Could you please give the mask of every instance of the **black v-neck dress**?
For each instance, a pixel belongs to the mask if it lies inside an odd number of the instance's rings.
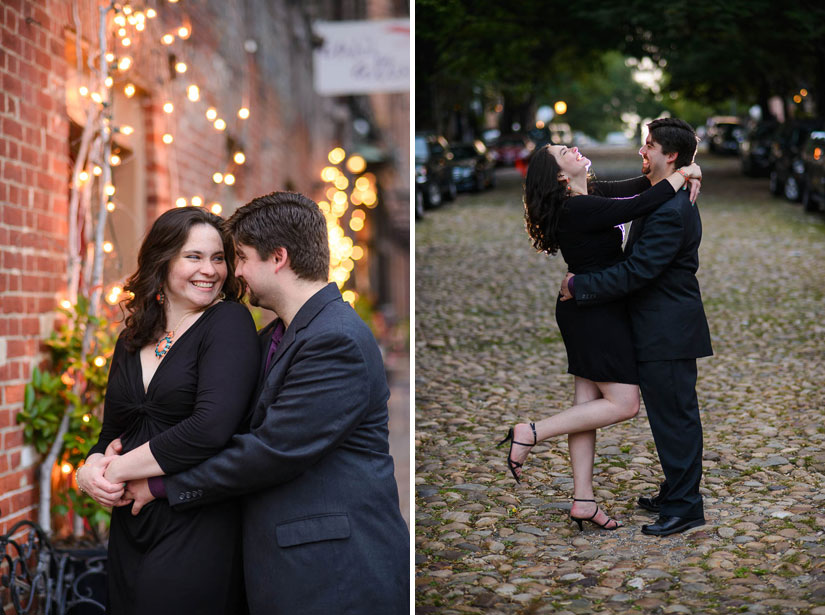
[[[622,249],[623,231],[619,225],[650,213],[675,195],[671,184],[664,180],[651,187],[649,180],[644,176],[632,179],[612,182],[593,182],[591,194],[569,198],[563,206],[558,231],[560,250],[570,272],[579,274],[603,270],[625,259]],[[597,382],[639,384],[629,313],[625,299],[602,304],[580,306],[573,300],[563,302],[556,298],[556,319],[566,348],[568,359],[568,373]]]
[[[260,360],[260,349],[253,319],[244,305],[222,301],[206,310],[195,323],[180,336],[162,359],[145,393],[139,352],[126,352],[122,339],[117,342],[109,375],[100,440],[90,453],[102,453],[113,439],[121,437],[125,453],[149,441],[152,453],[166,474],[183,471],[214,455],[226,445],[246,415],[256,384]],[[240,528],[240,502],[232,500],[179,512],[172,510],[166,500],[154,500],[136,516],[131,515],[131,505],[113,509],[108,550],[109,615],[179,615],[186,612],[207,615],[233,615],[244,610]]]

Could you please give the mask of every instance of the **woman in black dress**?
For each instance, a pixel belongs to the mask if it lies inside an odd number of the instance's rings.
[[[238,302],[244,290],[233,272],[234,250],[231,238],[221,230],[222,219],[198,207],[169,210],[157,219],[140,248],[137,270],[125,287],[134,294],[127,302],[126,326],[116,344],[109,375],[101,437],[77,475],[79,486],[104,505],[118,505],[112,511],[108,562],[110,615],[190,613],[224,615],[244,612],[239,503],[233,500],[174,513],[164,498],[153,501],[136,516],[131,513],[131,504],[120,501],[124,481],[179,472],[212,456],[226,444],[243,420],[256,384],[259,365],[259,347],[254,323],[247,308]],[[103,456],[104,451],[116,438],[122,442],[122,455]]]
[[[638,378],[627,309],[625,301],[586,307],[556,300],[556,317],[568,355],[568,372],[575,376],[574,406],[553,416],[534,423],[518,423],[500,444],[511,441],[507,463],[515,479],[520,482],[521,468],[532,446],[550,437],[567,433],[574,481],[574,499],[570,515],[582,527],[582,521],[589,520],[604,529],[615,530],[622,525],[604,513],[595,502],[592,484],[596,429],[634,417],[640,408]],[[571,274],[602,270],[622,260],[623,223],[647,214],[674,196],[676,190],[687,187],[689,179],[701,179],[701,171],[695,163],[683,168],[654,186],[644,177],[615,182],[589,182],[590,161],[574,147],[548,145],[536,152],[529,165],[526,178],[524,200],[526,226],[535,248],[551,255],[561,250]],[[691,195],[692,201],[699,186],[696,181]]]

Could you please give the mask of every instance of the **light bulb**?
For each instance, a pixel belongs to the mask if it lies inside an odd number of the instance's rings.
[[[124,90],[124,94],[129,98],[130,98],[134,95],[136,90],[134,85],[130,83],[125,86]]]
[[[111,52],[109,52],[105,54],[105,57],[106,61],[110,63],[114,61],[115,57],[115,54]]]
[[[118,69],[122,71],[126,71],[131,67],[132,61],[130,57],[127,56],[120,59],[118,63]]]
[[[213,182],[217,184],[218,184],[222,183],[223,179],[223,175],[219,172],[215,172],[212,177]]]
[[[100,166],[96,165],[93,167],[93,171],[92,171],[94,176],[100,176],[102,173],[102,169]]]
[[[161,40],[162,44],[167,45],[171,45],[174,41],[174,36],[170,34],[166,34],[161,37]]]
[[[172,134],[167,133],[162,136],[162,139],[163,143],[167,144],[167,145],[172,143],[174,139]]]
[[[61,465],[61,469],[62,473],[66,475],[71,474],[73,468],[72,465],[66,462]]]
[[[163,110],[168,114],[173,112],[174,110],[174,106],[172,102],[166,102],[163,106]]]
[[[177,33],[179,37],[183,39],[187,39],[191,33],[188,27],[184,26],[182,26],[178,29]]]
[[[238,117],[242,119],[246,119],[249,117],[250,113],[249,109],[245,107],[243,107],[239,109],[238,113]]]
[[[226,123],[223,119],[219,118],[214,121],[214,126],[216,130],[223,131],[226,127]]]
[[[114,202],[110,201],[108,202],[107,203],[106,208],[108,212],[113,212],[116,208],[116,206]]]
[[[244,163],[245,161],[245,157],[244,153],[239,151],[235,153],[234,158],[235,163],[239,164],[239,165]]]
[[[366,167],[366,163],[364,158],[359,155],[352,155],[347,161],[346,166],[349,171],[353,173],[359,173],[363,172]]]
[[[121,44],[125,47],[131,46],[131,40],[129,37],[125,37],[121,40]]]
[[[357,218],[351,218],[349,224],[350,228],[354,231],[359,231],[363,229],[364,225],[364,220]]]
[[[185,207],[187,204],[187,200],[183,197],[179,197],[176,201],[176,206],[180,208],[181,207]]]
[[[146,16],[149,18],[155,18],[157,14],[155,10],[156,9],[150,8],[146,10]]]
[[[225,174],[223,180],[226,185],[233,185],[235,182],[235,178],[233,174]]]
[[[187,69],[187,65],[183,62],[179,62],[175,64],[175,68],[176,72],[181,73],[185,73]]]
[[[203,204],[203,199],[199,196],[193,196],[191,199],[191,205],[198,207],[202,206]]]
[[[114,250],[114,246],[111,242],[105,241],[107,242],[104,242],[102,247],[104,252],[106,253],[110,253]]]
[[[187,95],[190,101],[194,102],[199,100],[199,89],[197,85],[190,85],[187,89]]]
[[[110,184],[108,184],[105,188],[105,192],[108,196],[112,196],[115,194],[116,190],[114,185]]]
[[[102,356],[98,356],[93,360],[94,364],[98,367],[102,367],[106,364],[106,359]]]
[[[113,166],[117,166],[121,163],[121,159],[119,155],[115,154],[112,154],[110,158],[110,164]]]
[[[89,178],[89,174],[84,170],[85,171],[81,171],[78,175],[78,179],[82,182],[86,182]]]
[[[329,161],[333,164],[337,164],[341,162],[346,156],[345,152],[342,148],[338,147],[331,150],[328,156]]]
[[[113,20],[116,25],[121,26],[125,26],[126,22],[126,18],[122,15],[117,15]]]
[[[98,103],[98,104],[102,102],[102,97],[99,92],[92,92],[91,97],[94,102]]]
[[[142,21],[137,21],[139,22],[135,25],[135,29],[140,32],[142,32],[145,28],[145,23]]]
[[[65,299],[60,302],[60,306],[64,309],[68,309],[67,310],[71,308],[71,303],[67,300]]]
[[[211,207],[211,209],[212,213],[216,215],[220,215],[222,211],[222,206],[218,203],[214,203]]]
[[[119,132],[120,132],[125,135],[131,135],[134,131],[133,127],[126,125],[121,127],[120,126]]]
[[[209,121],[214,121],[217,117],[217,112],[215,108],[209,107],[206,112],[206,116]]]
[[[107,88],[111,88],[113,84],[113,78],[110,76],[104,80],[104,83]]]
[[[89,95],[89,89],[85,86],[80,86],[78,89],[79,94],[84,97]]]

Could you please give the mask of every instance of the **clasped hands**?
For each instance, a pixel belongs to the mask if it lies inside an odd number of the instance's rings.
[[[101,505],[109,507],[118,507],[132,504],[132,514],[137,515],[144,506],[155,499],[148,487],[148,482],[146,478],[124,482],[117,479],[117,463],[112,464],[119,458],[122,451],[122,443],[120,439],[114,439],[106,449],[104,454],[97,453],[90,456],[82,466],[76,471],[76,481],[81,490],[86,493]]]

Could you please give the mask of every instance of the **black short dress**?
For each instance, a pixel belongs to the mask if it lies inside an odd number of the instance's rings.
[[[591,194],[569,198],[564,205],[559,225],[559,238],[560,250],[570,273],[579,274],[603,270],[622,261],[623,223],[648,214],[676,194],[668,181],[661,181],[652,187],[647,178],[641,176],[633,179],[613,182],[593,182]],[[639,383],[626,299],[590,306],[579,306],[572,300],[563,302],[556,299],[556,319],[566,348],[568,359],[568,373],[597,382]]]
[[[90,453],[102,453],[113,438],[121,437],[125,453],[148,441],[154,457],[167,474],[179,472],[197,464],[218,452],[230,439],[246,415],[257,380],[260,363],[260,351],[254,323],[246,307],[235,302],[221,302],[207,309],[178,339],[163,358],[145,392],[139,352],[127,352],[122,339],[118,339],[109,374],[100,440]],[[151,501],[136,517],[131,514],[131,505],[113,509],[108,549],[108,615],[179,615],[187,612],[202,615],[233,615],[246,612],[242,573],[239,501],[230,500],[183,511],[174,511],[165,499]]]

